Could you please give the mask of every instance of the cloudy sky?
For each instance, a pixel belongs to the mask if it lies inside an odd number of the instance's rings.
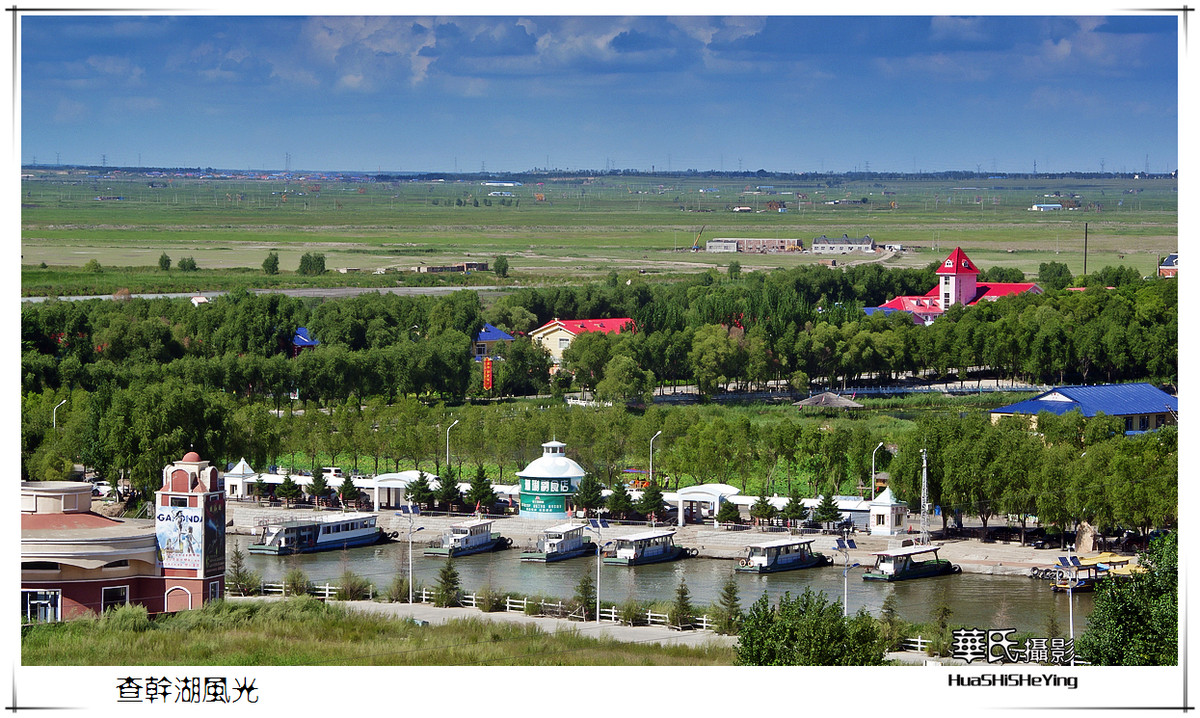
[[[985,17],[455,16],[445,17],[95,16],[21,14],[21,162],[274,169],[315,170],[398,171],[520,171],[536,168],[825,171],[1034,171],[1169,171],[1178,168],[1178,20],[1174,13],[1096,17]]]

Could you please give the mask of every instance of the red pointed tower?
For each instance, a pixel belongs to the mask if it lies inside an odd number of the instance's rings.
[[[969,304],[974,300],[978,292],[977,277],[979,271],[962,249],[957,247],[936,272],[939,277],[939,301],[942,311],[948,310],[950,306],[960,303]]]

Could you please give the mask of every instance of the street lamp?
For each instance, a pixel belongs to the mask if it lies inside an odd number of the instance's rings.
[[[847,537],[836,539],[836,543],[831,549],[842,554],[844,558],[844,567],[843,572],[844,586],[843,609],[843,617],[848,617],[848,572],[850,568],[858,567],[860,564],[856,562],[851,565],[849,561],[849,549],[857,549],[855,541]]]
[[[596,590],[596,620],[599,625],[600,621],[600,584],[602,560],[601,556],[602,548],[609,544],[602,544],[601,528],[608,528],[608,522],[604,519],[589,519],[585,530],[591,531],[595,533],[597,537],[596,548],[597,572],[595,592]]]
[[[413,528],[413,516],[420,514],[419,506],[410,505],[400,507],[400,511],[395,514],[399,516],[405,516],[408,520],[409,527],[407,535],[408,541],[408,597],[410,606],[413,602],[413,588],[414,584],[413,579],[412,546],[412,535],[416,532],[422,531],[424,527]]]
[[[1077,569],[1071,567],[1069,576],[1064,572],[1067,584],[1069,625],[1069,632],[1072,648],[1071,661],[1071,665],[1074,666],[1074,636],[1073,613],[1073,589],[1077,583]],[[1075,549],[1075,544],[1068,544],[1068,562],[1070,562],[1070,555]]]
[[[871,489],[873,500],[875,497],[876,476],[875,465],[875,454],[879,448],[883,447],[884,443],[882,440],[872,452],[872,462],[871,478],[872,480]]]
[[[460,422],[456,419],[446,430],[446,460],[447,472],[449,475],[450,459],[450,453],[449,436],[450,430]]]
[[[56,410],[68,401],[64,399],[54,407],[52,411],[52,428],[56,428]]]

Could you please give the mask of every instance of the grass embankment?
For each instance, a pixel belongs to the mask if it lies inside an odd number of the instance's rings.
[[[305,597],[273,602],[216,602],[201,609],[150,619],[143,607],[126,606],[99,617],[25,627],[22,638],[23,665],[483,665],[732,665],[734,649],[720,646],[692,647],[626,643],[568,633],[547,634],[535,626],[489,622],[483,619],[456,620],[440,626],[419,626],[409,620],[367,615]]]

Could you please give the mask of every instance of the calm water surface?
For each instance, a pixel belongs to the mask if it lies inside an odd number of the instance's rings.
[[[1048,582],[1021,577],[963,574],[885,584],[861,580],[862,566],[849,571],[847,603],[852,613],[863,607],[877,617],[888,594],[895,594],[900,617],[913,622],[927,622],[931,609],[943,602],[952,607],[951,623],[982,628],[1010,628],[1042,635],[1052,612],[1065,631],[1068,620],[1068,596],[1050,591]],[[743,610],[765,593],[774,601],[788,591],[795,597],[807,587],[839,600],[843,594],[843,577],[841,568],[827,567],[766,575],[733,574],[736,561],[695,558],[663,564],[634,567],[602,566],[600,590],[602,602],[619,602],[629,599],[671,601],[681,578],[685,581],[695,606],[715,605],[726,577],[735,575]],[[597,566],[593,557],[543,564],[519,561],[519,549],[454,558],[463,589],[469,593],[488,586],[496,590],[569,599],[584,572],[595,578]],[[395,576],[407,574],[407,542],[402,542],[338,551],[283,557],[250,554],[245,551],[251,537],[237,536],[228,539],[230,551],[235,541],[240,542],[248,568],[259,573],[267,582],[278,582],[292,567],[302,569],[314,583],[333,583],[347,569],[371,581],[379,590],[385,590]],[[413,570],[417,586],[433,587],[445,559],[421,556],[423,545],[413,544]],[[1076,636],[1083,632],[1094,596],[1085,593],[1072,596]]]

